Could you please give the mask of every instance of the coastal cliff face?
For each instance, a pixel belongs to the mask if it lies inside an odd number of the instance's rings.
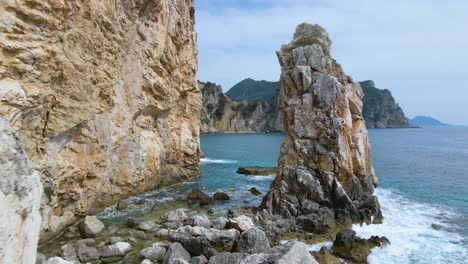
[[[278,215],[293,222],[289,227],[313,233],[326,233],[331,231],[339,224],[349,224],[353,222],[377,222],[381,217],[379,202],[373,194],[377,181],[371,162],[368,136],[362,113],[362,101],[363,93],[361,87],[343,72],[342,68],[330,55],[331,42],[325,30],[318,25],[302,24],[297,27],[293,42],[282,46],[277,53],[281,68],[281,95],[280,100],[285,110],[286,130],[286,137],[281,148],[278,169],[278,174],[261,206],[263,218],[267,221],[277,221]],[[286,232],[293,230],[282,230]]]
[[[130,195],[144,192],[199,175],[199,121],[201,105],[201,95],[196,82],[197,62],[196,35],[194,31],[194,1],[170,0],[143,1],[139,0],[42,1],[36,0],[5,0],[0,2],[0,115],[8,120],[22,142],[34,168],[40,173],[44,189],[41,211],[42,217],[42,238],[47,239],[85,215],[92,214]]]
[[[251,102],[244,101],[238,102],[231,100],[227,95],[223,93],[222,87],[212,83],[204,83],[198,82],[203,96],[203,107],[201,115],[201,129],[202,133],[224,132],[239,132],[243,133],[250,132],[275,132],[284,131],[284,115],[279,106],[278,95],[269,100],[262,100]]]
[[[36,258],[36,249],[39,236],[40,224],[41,220],[39,210],[41,199],[42,188],[39,173],[33,169],[18,138],[10,127],[8,121],[0,118],[0,228],[0,263],[34,263]]]
[[[363,104],[363,116],[366,122],[367,128],[409,128],[414,127],[409,122],[400,106],[397,104],[390,91],[386,89],[383,90],[376,88],[374,81],[365,81],[360,83],[364,93]]]

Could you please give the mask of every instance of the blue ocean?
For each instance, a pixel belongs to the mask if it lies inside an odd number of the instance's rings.
[[[467,263],[468,217],[468,128],[458,127],[442,127],[435,128],[369,130],[373,164],[380,183],[376,191],[382,206],[384,217],[383,225],[356,225],[352,228],[362,237],[369,237],[373,235],[386,236],[392,244],[382,249],[375,249],[369,258],[369,263]],[[151,200],[151,206],[184,199],[192,188],[199,188],[209,194],[221,191],[228,193],[231,197],[231,202],[218,204],[215,209],[218,213],[223,213],[232,205],[242,205],[257,206],[261,201],[261,196],[254,196],[248,190],[253,186],[265,194],[274,177],[240,175],[235,172],[239,166],[276,166],[284,134],[207,134],[201,136],[201,146],[206,157],[201,159],[202,176],[190,182],[133,198]],[[125,219],[124,215],[109,213],[101,215],[104,220],[116,222],[120,218]],[[330,241],[315,245],[310,245],[310,249],[319,249],[322,245],[331,246]]]

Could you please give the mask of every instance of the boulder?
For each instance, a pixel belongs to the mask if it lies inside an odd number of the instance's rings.
[[[123,210],[127,209],[129,205],[128,201],[127,200],[123,200],[119,202],[118,201],[116,208],[116,209],[120,211]]]
[[[208,259],[205,256],[201,255],[202,256],[193,257],[191,258],[190,263],[191,264],[206,264],[208,263]]]
[[[111,245],[100,248],[99,253],[100,257],[103,258],[116,257],[120,257],[124,256],[128,253],[133,250],[132,246],[127,242],[118,242],[115,244]]]
[[[84,244],[77,244],[76,246],[76,250],[78,258],[81,262],[90,262],[98,259],[99,257],[99,253],[97,249],[93,247],[89,247]]]
[[[211,197],[209,196],[205,193],[198,189],[192,189],[191,193],[187,196],[187,201],[192,202],[199,202],[201,206],[202,205],[210,205],[215,204],[215,200]]]
[[[145,231],[153,231],[156,227],[156,226],[155,222],[148,220],[146,220],[139,223],[137,228],[140,230]]]
[[[256,253],[260,253],[269,249],[270,247],[270,243],[264,231],[263,231],[258,228],[254,227],[245,231],[241,234],[239,239],[236,244],[236,251],[244,253],[254,254]]]
[[[244,264],[253,263],[283,264],[301,263],[314,264],[319,264],[312,256],[308,251],[306,245],[301,242],[291,242],[280,246],[273,248],[261,253],[248,256],[243,259],[240,263]]]
[[[264,176],[272,176],[276,175],[277,171],[277,168],[275,167],[260,167],[257,166],[253,167],[239,167],[236,173],[241,174],[247,175]]]
[[[213,228],[221,230],[226,228],[226,226],[229,221],[227,218],[222,217],[218,217],[218,218],[212,221],[212,228]]]
[[[186,226],[173,230],[161,229],[155,235],[175,242],[179,242],[194,255],[209,255],[207,251],[212,247],[218,248],[224,250],[231,250],[235,242],[238,238],[240,234],[237,230],[233,229],[225,230],[221,230],[210,228],[210,229],[198,226],[193,227],[191,226]]]
[[[171,211],[165,215],[164,220],[164,221],[169,222],[183,222],[188,219],[187,215],[185,213],[182,209],[176,209],[178,210]]]
[[[173,243],[169,246],[165,255],[162,262],[164,264],[173,264],[180,263],[180,260],[186,261],[186,262],[190,261],[191,256],[190,255],[190,254],[180,243],[176,242],[174,243]]]
[[[149,247],[141,250],[139,253],[141,257],[157,262],[162,261],[166,253],[166,248],[159,246],[152,246],[154,247]]]
[[[210,258],[209,263],[210,264],[238,264],[243,262],[241,261],[249,255],[245,253],[244,253],[220,253]]]
[[[46,264],[77,264],[80,262],[73,261],[69,261],[64,259],[60,257],[52,257],[47,260]]]
[[[189,224],[193,226],[199,226],[207,228],[209,228],[211,227],[211,223],[209,219],[206,216],[202,215],[193,215],[195,216],[191,216],[189,220]]]
[[[141,263],[142,264],[154,264],[154,262],[148,259],[144,259]]]
[[[364,239],[357,237],[355,231],[351,230],[342,230],[337,233],[332,249],[333,254],[350,261],[357,263],[367,263],[367,258],[371,252],[374,247],[382,247],[387,245],[391,242],[385,237],[372,236],[372,237],[368,239]]]
[[[250,188],[249,190],[252,194],[257,196],[262,194],[261,193],[261,192],[254,187]]]
[[[228,223],[227,224],[227,228],[233,228],[241,232],[245,231],[255,226],[255,225],[251,218],[248,217],[244,215],[242,215],[235,218],[230,218]]]
[[[62,256],[65,260],[74,261],[78,261],[78,259],[76,249],[74,245],[70,244],[67,244],[60,247],[61,251],[61,258]]]
[[[223,192],[217,192],[213,195],[213,199],[217,201],[226,201],[230,200],[230,198],[228,194]]]
[[[86,216],[84,220],[81,223],[79,227],[80,231],[81,234],[86,237],[94,237],[103,231],[105,227],[103,223],[99,220],[98,220],[96,216]]]

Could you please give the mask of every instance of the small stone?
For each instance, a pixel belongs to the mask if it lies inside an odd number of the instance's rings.
[[[185,213],[182,209],[177,209],[166,214],[164,218],[165,221],[170,222],[183,222],[188,219],[187,215]]]
[[[252,194],[257,196],[262,194],[261,193],[261,192],[254,187],[253,187],[250,189],[249,190]]]
[[[245,231],[255,226],[251,218],[248,217],[244,215],[242,215],[235,218],[230,218],[228,224],[227,223],[228,228],[233,228],[238,230],[241,232]]]
[[[74,261],[78,261],[78,259],[76,249],[74,246],[74,245],[67,244],[60,247],[62,252],[61,256],[66,260]]]
[[[203,215],[195,215],[191,217],[190,216],[189,223],[190,225],[195,226],[199,226],[207,228],[210,228],[211,224],[210,220],[205,216]]]
[[[156,226],[155,222],[148,220],[147,220],[139,223],[137,228],[140,230],[145,231],[153,231],[156,227]]]
[[[73,261],[69,261],[64,259],[60,257],[52,257],[47,260],[46,264],[75,264],[78,262]]]
[[[148,259],[144,259],[141,263],[142,264],[154,264],[154,262],[152,262],[152,261]]]
[[[164,257],[167,250],[163,247],[158,246],[154,247],[155,246],[147,248],[141,250],[139,253],[141,257],[152,260],[157,262],[163,260]]]
[[[83,236],[88,237],[94,237],[100,233],[102,232],[105,227],[103,223],[94,216],[86,216],[82,223],[80,225],[80,231]]]
[[[114,237],[110,237],[109,240],[109,244],[114,244],[118,242],[125,242],[125,239],[121,237],[115,236]]]
[[[100,257],[106,258],[111,257],[119,257],[124,256],[132,250],[133,250],[132,246],[127,242],[118,242],[118,243],[101,248],[99,253]]]
[[[88,246],[96,243],[95,239],[89,238],[85,238],[87,239],[81,239],[76,242],[76,244],[83,244]]]
[[[97,249],[93,247],[89,247],[84,244],[81,244],[77,246],[77,253],[78,257],[81,262],[88,262],[96,260],[99,258],[99,253]]]
[[[207,194],[198,189],[193,189],[191,193],[187,196],[187,200],[190,201],[197,201],[201,204],[199,205],[210,205],[215,204],[215,200],[207,195]]]
[[[226,201],[230,200],[230,198],[228,194],[223,192],[217,192],[213,195],[213,199],[217,200],[218,201]]]
[[[117,209],[117,210],[121,211],[127,209],[129,205],[128,201],[127,200],[123,200],[123,201],[118,202],[116,207]]]
[[[228,219],[223,217],[220,217],[212,221],[212,227],[216,229],[222,230],[226,228],[226,226],[229,221]]]

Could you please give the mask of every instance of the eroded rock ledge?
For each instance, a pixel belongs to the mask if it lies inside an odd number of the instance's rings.
[[[278,175],[262,203],[260,215],[274,234],[281,235],[291,231],[299,231],[320,234],[332,231],[340,224],[347,225],[354,222],[377,222],[381,220],[381,214],[379,202],[373,194],[377,181],[371,162],[367,131],[362,115],[362,101],[363,93],[361,87],[343,72],[342,68],[330,55],[331,40],[325,30],[318,25],[302,24],[297,27],[293,42],[282,46],[277,53],[282,70],[280,100],[285,112],[287,134],[282,146],[279,161]]]
[[[156,0],[152,1],[130,0],[49,1],[37,0],[5,0],[0,5],[0,116],[7,118],[23,143],[26,152],[41,175],[45,193],[42,206],[42,238],[48,238],[83,216],[94,213],[111,204],[130,195],[137,194],[199,175],[199,120],[201,105],[201,95],[196,82],[197,61],[196,36],[194,29],[194,4],[192,0]]]

